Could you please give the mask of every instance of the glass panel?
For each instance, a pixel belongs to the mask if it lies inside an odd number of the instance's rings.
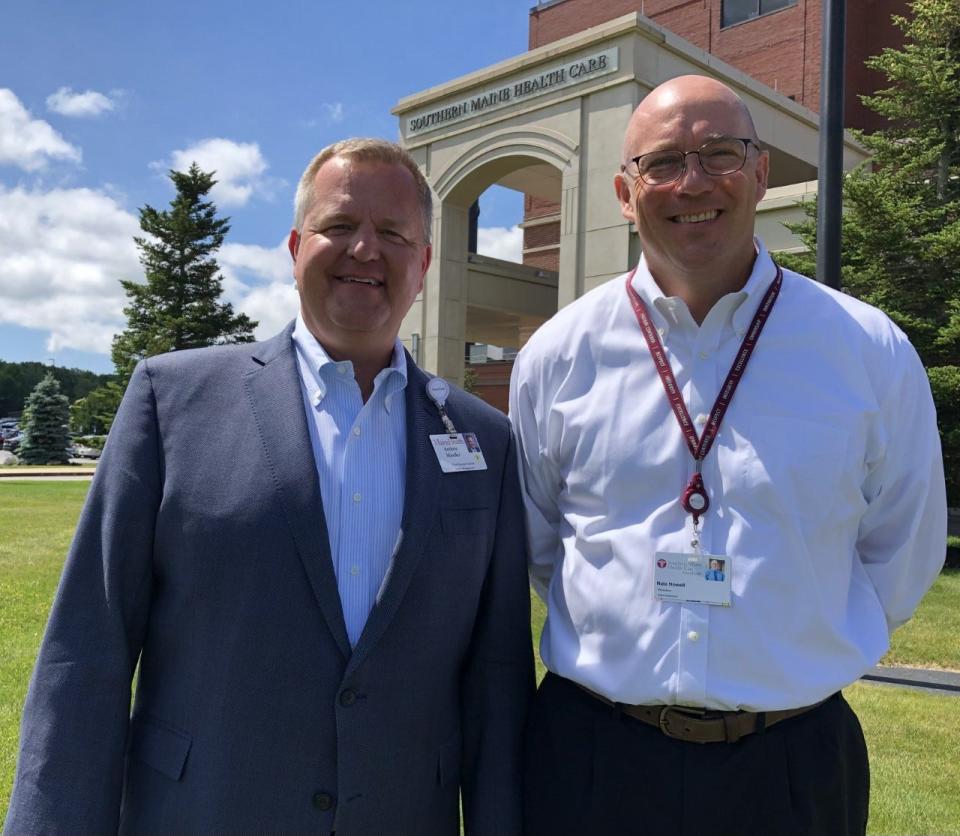
[[[797,0],[760,0],[760,9],[761,13],[766,13],[782,9],[791,6],[796,5]]]
[[[721,14],[721,27],[729,26],[749,19],[755,17],[760,13],[759,8],[759,0],[723,0]]]

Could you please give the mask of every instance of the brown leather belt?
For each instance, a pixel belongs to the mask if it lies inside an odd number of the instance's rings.
[[[568,680],[595,699],[632,718],[657,728],[668,737],[694,743],[736,742],[743,737],[763,730],[779,722],[805,713],[823,704],[829,697],[812,705],[798,708],[763,712],[731,711],[715,711],[682,706],[660,705],[632,705],[616,703],[578,683]]]

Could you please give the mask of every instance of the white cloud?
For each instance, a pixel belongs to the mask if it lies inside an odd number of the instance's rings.
[[[215,171],[216,184],[210,192],[211,197],[218,206],[244,206],[256,192],[268,188],[264,176],[268,166],[257,143],[241,143],[223,138],[207,138],[183,149],[173,151],[170,163],[153,163],[154,168],[171,168],[178,171],[186,171],[194,161],[204,171]]]
[[[56,351],[66,348],[108,353],[112,336],[125,325],[122,309],[126,301],[119,279],[139,279],[142,274],[132,236],[139,233],[138,220],[107,195],[90,189],[58,189],[47,192],[29,191],[22,188],[7,189],[0,185],[0,322],[48,331],[47,350]]]
[[[344,110],[342,102],[326,103],[321,103],[321,107],[325,114],[327,119],[331,123],[341,123],[344,118]]]
[[[64,160],[77,163],[81,162],[81,151],[69,143],[45,121],[33,118],[11,89],[0,88],[0,165],[11,164],[30,172],[45,168],[50,160]]]
[[[292,261],[285,238],[275,248],[267,248],[255,245],[228,243],[224,244],[219,251],[217,257],[225,275],[234,271],[272,282],[292,281],[293,270]]]
[[[260,323],[254,333],[257,339],[265,339],[278,333],[291,320],[296,317],[299,306],[299,298],[292,280],[285,283],[272,283],[266,286],[253,289],[236,308]]]
[[[95,117],[106,111],[112,111],[115,106],[114,100],[100,92],[89,90],[81,93],[75,92],[69,87],[62,87],[46,98],[46,103],[48,110],[61,115],[71,117]]]
[[[509,228],[499,227],[479,228],[477,247],[479,254],[517,263],[522,262],[523,236],[523,231],[518,225]]]
[[[278,333],[297,314],[299,299],[293,280],[292,262],[285,239],[273,248],[241,244],[224,244],[217,256],[224,279],[224,295],[234,304],[235,308],[259,322],[255,334],[258,339],[264,339]],[[251,280],[260,283],[251,288]]]
[[[123,308],[128,301],[119,280],[142,281],[143,276],[133,236],[142,234],[136,215],[126,211],[118,201],[102,191],[87,189],[57,189],[46,192],[17,188],[7,188],[0,184],[0,321],[47,332],[46,351],[55,352],[70,348],[109,355],[112,337],[126,326]],[[274,248],[236,243],[226,243],[216,255],[223,275],[224,299],[260,322],[255,334],[262,339],[277,333],[298,311],[298,297],[293,284],[291,259],[284,239]]]

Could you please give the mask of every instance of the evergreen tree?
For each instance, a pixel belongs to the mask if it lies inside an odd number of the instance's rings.
[[[84,397],[80,398],[70,405],[69,425],[72,431],[80,435],[103,435],[109,432],[124,391],[115,383],[111,382],[93,390]]]
[[[28,397],[24,406],[24,437],[18,452],[19,459],[28,464],[68,463],[67,448],[69,444],[68,431],[69,403],[67,397],[62,394],[59,383],[52,373],[48,373],[33,390]]]
[[[842,253],[842,289],[882,309],[907,333],[927,368],[938,411],[951,505],[960,504],[960,232],[960,4],[955,0],[912,0],[910,19],[894,15],[894,23],[906,33],[903,49],[888,49],[867,61],[868,67],[885,73],[889,85],[872,96],[862,97],[865,104],[888,120],[887,126],[874,133],[858,133],[858,138],[872,153],[872,161],[845,176],[843,188]],[[805,206],[809,220],[789,227],[799,235],[809,249],[805,254],[777,256],[786,265],[812,276],[816,258],[815,201]]]
[[[235,314],[231,305],[220,301],[222,282],[214,255],[229,229],[229,219],[217,217],[215,205],[205,197],[216,182],[212,173],[202,172],[194,162],[188,172],[169,171],[177,193],[168,210],[159,211],[148,205],[140,210],[140,225],[146,236],[135,238],[146,277],[145,284],[129,281],[121,281],[130,303],[125,309],[127,328],[113,339],[112,354],[121,390],[125,387],[137,362],[143,358],[166,352],[223,343],[251,342],[256,323],[243,314]]]

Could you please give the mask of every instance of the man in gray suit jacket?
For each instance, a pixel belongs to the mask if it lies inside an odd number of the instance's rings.
[[[460,797],[467,833],[520,832],[520,737],[533,681],[524,536],[514,448],[505,417],[473,398],[428,378],[399,346],[398,326],[421,288],[430,259],[430,190],[414,162],[399,147],[378,140],[349,140],[322,151],[303,175],[290,245],[302,307],[296,324],[265,343],[180,352],[141,362],[133,376],[104,452],[66,564],[24,709],[18,769],[4,833],[365,833],[458,834]],[[475,433],[483,455],[468,454],[460,431]],[[131,681],[140,663],[131,717]]]

